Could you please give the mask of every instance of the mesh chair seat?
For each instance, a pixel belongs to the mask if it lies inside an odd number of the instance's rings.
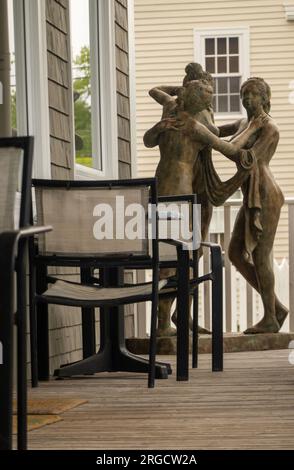
[[[109,304],[114,305],[116,302],[120,304],[140,301],[152,296],[152,282],[124,287],[105,287],[85,285],[67,281],[59,280],[53,284],[40,296],[37,297],[39,301],[61,304],[75,305],[78,306],[87,304],[91,306],[101,306]],[[160,291],[167,283],[167,280],[159,280],[158,287]]]

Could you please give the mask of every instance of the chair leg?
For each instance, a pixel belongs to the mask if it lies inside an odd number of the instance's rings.
[[[17,423],[18,433],[17,439],[18,445],[18,450],[27,450],[27,371],[26,336],[27,332],[26,323],[27,319],[26,312],[26,259],[26,243],[21,241],[19,245],[19,257],[17,263],[17,415],[18,419]]]
[[[192,336],[193,340],[192,347],[192,368],[197,368],[198,366],[198,346],[199,336],[198,329],[199,317],[198,313],[199,305],[198,301],[199,297],[198,298],[199,294],[198,285],[194,292],[193,297],[193,331]]]
[[[36,305],[37,327],[37,346],[38,368],[38,379],[42,381],[48,381],[50,376],[49,357],[49,329],[48,306],[47,304],[37,303]],[[37,294],[42,294],[47,288],[47,267],[42,265],[37,267],[36,280],[36,290]]]
[[[1,313],[0,318],[0,417],[0,450],[12,450],[12,406],[13,384],[13,293],[13,281],[14,283],[13,267],[14,239],[8,239],[4,234],[0,234],[0,282],[2,293],[5,292],[5,295],[0,295],[0,309]]]
[[[177,381],[187,381],[189,378],[189,251],[178,249],[179,262],[178,271],[178,306],[177,333]]]
[[[29,305],[30,335],[30,343],[31,365],[31,377],[32,387],[38,387],[38,366],[37,343],[37,321],[35,300],[36,288],[36,270],[34,265],[30,261],[29,291]],[[34,247],[31,240],[29,242],[29,256],[32,261]]]
[[[193,321],[192,344],[192,368],[197,368],[198,366],[198,338],[199,308],[199,289],[198,284],[197,286],[193,293]],[[196,254],[197,258],[195,261],[194,259],[193,273],[193,277],[194,279],[198,279],[199,271],[198,273],[198,257]]]
[[[223,285],[222,262],[222,255],[220,247],[216,246],[216,247],[211,248],[213,280],[212,283],[212,371],[223,371]]]
[[[148,384],[148,388],[154,388],[155,384],[155,373],[156,351],[156,339],[157,317],[158,303],[157,299],[152,300],[151,322],[150,334],[149,353],[149,363]]]

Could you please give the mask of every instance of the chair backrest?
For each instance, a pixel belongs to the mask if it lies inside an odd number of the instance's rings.
[[[114,256],[118,257],[135,256],[149,256],[148,231],[148,204],[150,195],[156,204],[156,181],[153,177],[146,179],[109,181],[68,181],[32,180],[35,190],[37,222],[42,225],[47,224],[53,226],[53,232],[39,236],[39,254],[44,256],[81,257],[93,257]]]
[[[0,231],[11,230],[28,225],[30,221],[30,201],[31,193],[30,189],[31,185],[32,161],[33,157],[33,137],[14,137],[12,138],[0,138]]]
[[[177,239],[188,244],[190,250],[196,250],[200,247],[201,239],[201,220],[200,207],[197,203],[197,196],[194,194],[192,195],[159,196],[158,201],[159,227],[159,238],[162,239],[166,238]],[[161,243],[159,249],[160,261],[171,261],[177,259],[177,254],[175,246]]]

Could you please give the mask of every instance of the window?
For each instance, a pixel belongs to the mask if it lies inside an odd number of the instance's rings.
[[[114,55],[115,48],[114,37],[114,15],[112,2],[95,0],[70,0],[71,39],[73,100],[74,104],[75,158],[75,173],[78,178],[89,179],[100,177],[117,177],[117,131],[115,70]]]
[[[214,78],[214,99],[213,104],[214,110],[217,115],[239,115],[243,113],[240,97],[240,91],[241,83],[249,77],[249,49],[248,45],[249,39],[249,33],[248,28],[239,28],[233,30],[223,29],[195,31],[195,60],[201,64],[205,70],[211,73]]]

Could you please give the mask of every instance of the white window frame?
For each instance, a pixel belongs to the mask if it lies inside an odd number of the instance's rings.
[[[45,4],[44,0],[13,0],[15,49],[16,84],[17,96],[16,104],[17,120],[17,127],[18,135],[30,135],[34,136],[34,150],[33,173],[34,177],[51,179],[50,134],[49,109],[47,59],[46,18]]]
[[[94,162],[98,163],[98,156],[101,155],[102,170],[91,168],[78,164],[74,161],[74,171],[75,179],[90,180],[112,178],[118,178],[118,140],[117,117],[116,76],[115,39],[115,23],[114,2],[107,0],[89,0],[90,24],[90,54],[91,76],[91,104],[92,126],[92,149]],[[75,148],[74,150],[74,158],[75,160]],[[97,74],[93,72],[97,70]]]
[[[250,28],[247,26],[242,26],[233,28],[229,26],[228,27],[202,28],[194,28],[194,57],[196,62],[200,63],[205,70],[205,39],[210,37],[212,38],[237,36],[239,39],[239,64],[240,68],[241,82],[245,81],[250,75]],[[215,118],[217,121],[230,120],[236,120],[245,116],[246,116],[246,110],[241,106],[241,113],[215,113]]]

